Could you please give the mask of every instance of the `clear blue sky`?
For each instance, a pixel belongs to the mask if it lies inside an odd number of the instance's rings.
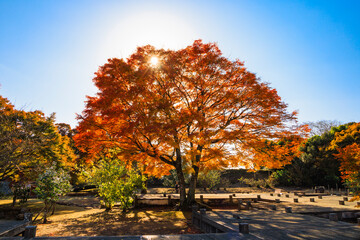
[[[57,121],[76,125],[75,114],[82,112],[86,95],[94,95],[96,91],[92,79],[99,66],[104,64],[107,58],[116,57],[126,57],[135,50],[136,46],[148,44],[166,48],[181,48],[191,44],[196,39],[202,39],[206,42],[217,42],[224,55],[232,59],[237,58],[244,61],[249,70],[256,73],[263,81],[270,82],[272,87],[276,88],[284,101],[289,104],[289,111],[299,110],[299,121],[338,120],[343,122],[360,121],[360,1],[277,1],[273,0],[223,1],[125,1],[83,0],[69,1],[63,0],[35,1],[0,0],[0,95],[6,97],[19,108],[27,110],[43,110],[47,115],[56,111]]]

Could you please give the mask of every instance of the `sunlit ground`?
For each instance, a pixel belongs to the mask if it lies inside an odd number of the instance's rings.
[[[119,209],[115,209],[110,212],[109,213],[102,209],[95,213],[84,213],[75,218],[69,218],[64,214],[62,219],[61,217],[51,218],[50,224],[39,224],[38,229],[37,236],[105,236],[128,235],[144,235],[171,234],[194,233],[193,229],[189,228],[188,223],[189,223],[190,213],[184,213],[180,211],[160,210],[135,210],[124,213]]]
[[[86,236],[137,235],[179,234],[188,233],[198,233],[197,230],[189,225],[191,216],[190,212],[173,211],[171,207],[151,207],[140,209],[131,210],[124,214],[119,208],[115,208],[112,212],[107,212],[103,209],[93,208],[89,206],[99,206],[99,199],[94,196],[74,196],[63,197],[61,201],[66,204],[77,204],[78,206],[57,205],[55,214],[49,218],[49,223],[43,225],[38,219],[37,223],[37,236]],[[354,210],[357,202],[347,202],[342,206],[339,205],[339,200],[343,200],[343,196],[325,196],[321,199],[316,198],[314,202],[310,202],[309,197],[303,197],[299,198],[299,203],[293,203],[294,194],[292,192],[288,198],[283,195],[279,197],[274,194],[271,196],[269,191],[275,190],[248,188],[227,188],[225,192],[222,187],[220,190],[213,191],[201,189],[197,189],[197,195],[202,194],[207,197],[228,197],[229,193],[236,193],[236,197],[256,197],[259,193],[264,198],[273,200],[277,198],[281,199],[281,203],[277,204],[279,212],[283,211],[285,206],[292,206],[294,212],[299,211],[321,211],[328,208],[335,209],[340,208]],[[28,209],[36,215],[43,207],[43,202],[37,199],[29,199],[27,203],[20,206],[18,202],[16,207]],[[149,188],[147,197],[156,196],[157,198],[162,197],[162,193],[174,194],[175,188]],[[0,209],[6,209],[11,208],[12,199],[0,199]],[[285,219],[288,224],[296,224],[300,219]],[[266,203],[256,203],[267,209]],[[276,224],[273,222],[268,222],[269,225]],[[255,228],[257,223],[253,223]]]
[[[55,214],[49,218],[49,223],[43,224],[38,220],[36,221],[37,229],[37,236],[105,236],[128,235],[145,235],[195,233],[199,232],[188,225],[191,217],[191,212],[172,211],[172,208],[164,207],[149,209],[141,209],[131,210],[124,214],[121,209],[117,208],[108,213],[103,209],[97,209],[73,206],[57,205]],[[28,209],[36,215],[43,207],[43,202],[37,199],[29,199],[27,203],[20,205],[17,203],[15,208],[23,208]],[[0,208],[11,208],[12,199],[2,199],[0,202]],[[71,198],[75,201],[82,198]]]

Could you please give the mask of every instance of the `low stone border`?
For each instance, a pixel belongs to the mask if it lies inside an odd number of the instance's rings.
[[[244,238],[238,233],[219,233],[217,234],[193,234],[171,235],[153,235],[131,236],[105,236],[83,237],[36,237],[30,239],[39,240],[166,240],[223,240],[239,240]],[[4,238],[0,238],[0,240],[24,240],[27,238],[21,237],[8,237]]]

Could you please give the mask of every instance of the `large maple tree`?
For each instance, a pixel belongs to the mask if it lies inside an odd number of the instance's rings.
[[[212,43],[205,44],[200,39],[191,45],[178,51],[159,49],[149,46],[139,47],[136,52],[127,59],[112,58],[97,71],[93,81],[99,90],[95,97],[88,97],[85,109],[79,117],[78,134],[74,137],[78,147],[94,158],[108,149],[115,148],[120,149],[121,158],[129,162],[135,161],[142,165],[147,173],[160,176],[167,174],[170,169],[176,169],[180,187],[180,204],[185,207],[195,201],[195,189],[199,172],[211,169],[243,165],[255,168],[269,165],[279,167],[291,161],[269,156],[268,162],[263,157],[257,158],[258,153],[264,156],[263,152],[266,141],[277,141],[299,134],[293,131],[291,123],[296,120],[295,112],[289,113],[285,104],[274,89],[246,69],[242,61],[236,60],[232,61],[224,57],[216,44]],[[191,177],[189,190],[186,195],[185,187],[184,172],[190,173]]]

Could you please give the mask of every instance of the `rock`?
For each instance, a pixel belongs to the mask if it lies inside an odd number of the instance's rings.
[[[18,214],[16,216],[17,221],[18,220],[24,220],[24,214],[22,213]]]
[[[288,213],[292,213],[292,207],[285,207],[285,212]]]

